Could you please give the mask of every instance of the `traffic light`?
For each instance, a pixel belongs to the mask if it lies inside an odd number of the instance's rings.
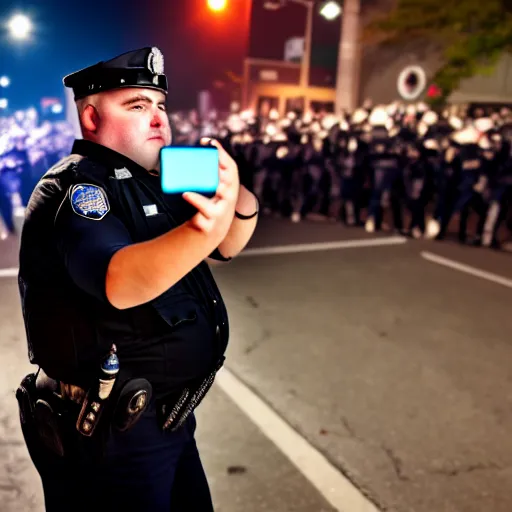
[[[217,12],[223,11],[226,7],[227,3],[227,0],[208,0],[208,6],[210,10]]]

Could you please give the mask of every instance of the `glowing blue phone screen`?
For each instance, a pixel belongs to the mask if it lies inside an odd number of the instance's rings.
[[[218,149],[209,147],[175,147],[172,146],[163,148],[160,153],[161,165],[161,182],[162,192],[170,194],[188,192],[186,191],[211,193],[215,192],[219,184],[218,167]]]

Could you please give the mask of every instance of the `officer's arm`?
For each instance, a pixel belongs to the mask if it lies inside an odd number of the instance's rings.
[[[248,219],[240,219],[235,216],[233,220],[230,228],[226,236],[219,246],[218,249],[221,254],[226,257],[232,258],[238,255],[246,246],[252,237],[257,225],[258,215]],[[259,205],[256,196],[245,187],[240,185],[238,199],[235,207],[235,211],[244,216],[251,216],[258,211]]]
[[[254,213],[259,211],[259,203],[255,195],[251,192],[242,184],[239,189],[239,193],[235,209],[239,214],[252,217],[248,219],[242,219],[234,217],[229,230],[226,236],[219,246],[205,261],[211,266],[217,266],[234,258],[244,249],[254,233],[258,219],[258,214],[253,217]]]
[[[189,223],[185,223],[157,238],[148,241],[127,246],[115,253],[110,262],[106,275],[106,295],[110,303],[118,309],[125,309],[137,306],[150,301],[159,296],[185,276],[212,252],[217,244],[211,238],[195,229]]]
[[[212,253],[219,242],[196,230],[187,223],[155,239],[141,243],[134,243],[122,221],[109,211],[105,214],[90,217],[74,205],[67,193],[55,220],[55,233],[57,246],[71,278],[77,286],[103,302],[107,302],[118,309],[128,309],[151,301],[166,291]]]

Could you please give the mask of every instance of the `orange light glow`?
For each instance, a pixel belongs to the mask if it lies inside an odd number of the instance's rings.
[[[208,0],[208,6],[210,10],[217,12],[223,11],[226,8],[227,0]]]

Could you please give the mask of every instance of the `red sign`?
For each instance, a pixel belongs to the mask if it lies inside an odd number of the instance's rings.
[[[430,98],[437,98],[441,96],[442,92],[442,91],[437,85],[433,84],[428,88],[427,95]]]

